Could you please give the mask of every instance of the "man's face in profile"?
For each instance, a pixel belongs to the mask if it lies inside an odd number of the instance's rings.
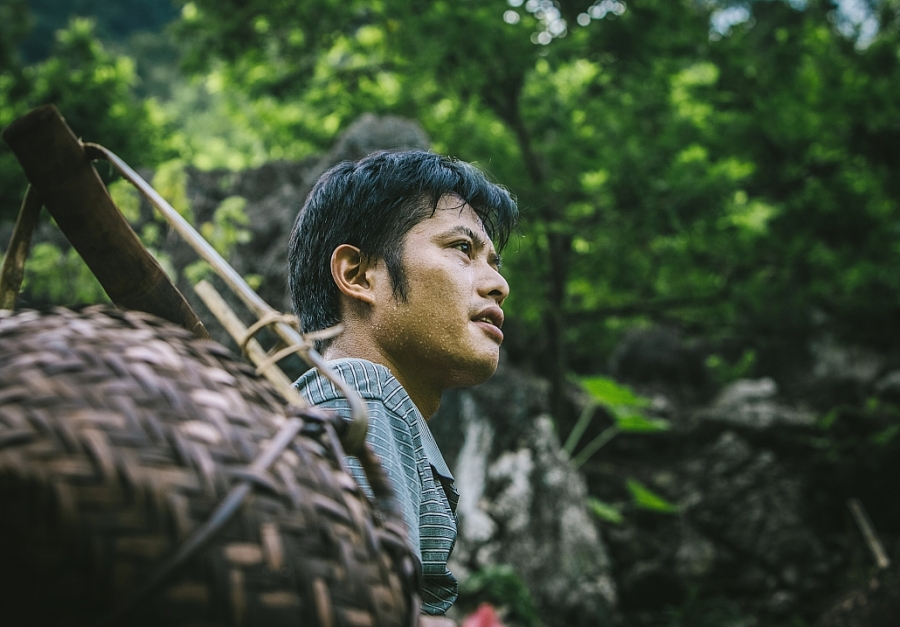
[[[510,287],[499,272],[499,257],[475,211],[455,195],[442,196],[435,213],[412,228],[404,238],[402,261],[408,281],[408,297],[405,302],[394,295],[387,281],[380,281],[381,288],[377,298],[381,306],[375,307],[371,322],[376,341],[393,364],[417,378],[428,380],[442,388],[478,384],[489,378],[497,368],[502,334],[503,313],[500,307],[508,295]]]

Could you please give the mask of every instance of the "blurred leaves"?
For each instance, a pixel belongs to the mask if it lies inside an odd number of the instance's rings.
[[[605,522],[617,525],[622,523],[624,519],[621,513],[617,507],[593,497],[589,497],[587,501],[588,509],[599,519]]]
[[[130,222],[134,223],[140,218],[140,195],[136,188],[129,182],[123,179],[121,179],[109,184],[108,189],[111,197],[125,218]]]
[[[748,349],[743,351],[740,357],[732,363],[728,363],[728,361],[720,355],[716,354],[711,354],[706,358],[705,363],[707,370],[718,385],[724,385],[739,379],[748,377],[751,373],[756,364],[757,358],[757,352],[751,349]]]
[[[486,601],[499,608],[501,614],[515,624],[531,627],[537,627],[541,624],[531,594],[521,579],[509,565],[492,565],[477,571],[460,583],[460,594],[458,604],[474,607]]]
[[[49,23],[43,12],[31,19],[22,0],[4,4],[0,124],[41,102],[55,100],[79,135],[108,145],[135,166],[155,167],[177,179],[173,158],[196,167],[240,169],[280,158],[297,160],[321,152],[364,111],[418,119],[432,138],[435,149],[476,163],[515,192],[524,211],[520,237],[505,253],[505,272],[514,288],[507,302],[510,321],[518,323],[508,351],[563,387],[567,371],[604,372],[611,349],[630,328],[664,323],[734,348],[707,363],[716,381],[726,382],[766,361],[788,341],[802,345],[814,334],[829,333],[848,341],[900,348],[897,265],[900,261],[900,152],[900,72],[898,15],[884,7],[857,24],[825,0],[802,3],[754,2],[726,15],[724,4],[685,0],[511,5],[504,0],[405,0],[281,3],[258,0],[195,0],[179,3],[178,48],[167,34],[145,35],[134,62],[100,44],[96,32],[106,33],[116,10],[96,5],[100,27],[76,19],[56,37],[53,57],[24,66],[15,50],[31,23]],[[0,217],[11,219],[25,185],[9,153],[0,154]],[[648,424],[623,413],[617,429],[646,429]],[[177,180],[159,177],[180,207]],[[179,57],[192,76],[185,78],[170,68]]]
[[[626,487],[631,494],[634,504],[639,508],[660,513],[672,514],[678,512],[678,507],[652,491],[640,482],[634,479],[629,479],[626,483]]]
[[[181,217],[191,221],[192,216],[190,205],[187,195],[187,174],[183,163],[177,159],[162,164],[157,168],[151,181],[152,187],[164,198]]]
[[[63,249],[49,242],[40,242],[33,245],[26,265],[22,289],[32,298],[51,303],[84,304],[109,303],[109,299],[100,284],[74,248]]]
[[[649,405],[649,399],[637,396],[629,387],[617,382],[610,378],[601,376],[581,378],[581,383],[585,390],[589,392],[594,401],[612,408],[621,407],[643,407]]]
[[[245,227],[249,224],[249,220],[244,211],[246,204],[246,199],[239,196],[231,196],[223,200],[215,210],[212,221],[203,223],[200,228],[200,232],[219,254],[227,256],[236,245],[249,242],[251,234]]]
[[[648,418],[639,414],[628,414],[626,415],[616,414],[616,424],[620,431],[625,432],[636,432],[641,433],[665,431],[671,427],[669,421],[659,418]]]
[[[223,258],[227,259],[236,245],[250,242],[251,232],[245,228],[250,222],[244,211],[246,204],[246,199],[239,196],[231,196],[223,200],[214,212],[212,221],[204,222],[199,229],[201,234]],[[205,260],[199,260],[187,265],[184,274],[188,281],[193,285],[206,278],[213,270]],[[251,288],[257,288],[262,278],[257,275],[249,275],[244,277]]]
[[[134,63],[130,58],[109,52],[96,37],[94,21],[75,17],[66,28],[56,33],[52,57],[33,65],[0,67],[0,125],[5,126],[34,107],[51,102],[57,106],[76,135],[88,141],[99,141],[134,166],[154,165],[170,153],[163,136],[164,130],[152,114],[153,104],[138,98],[134,92],[137,80]],[[0,152],[0,220],[13,220],[24,192],[25,179],[11,153],[5,149]],[[15,63],[16,59],[6,61]]]
[[[597,451],[620,432],[647,433],[663,431],[670,429],[670,423],[665,419],[648,417],[641,413],[641,409],[650,407],[650,400],[635,394],[629,387],[619,383],[608,377],[596,376],[581,378],[580,383],[591,396],[591,402],[585,405],[579,418],[563,446],[563,450],[572,457],[572,463],[577,467],[581,466]],[[594,415],[598,405],[604,408],[615,423],[601,432],[575,454],[578,444]]]

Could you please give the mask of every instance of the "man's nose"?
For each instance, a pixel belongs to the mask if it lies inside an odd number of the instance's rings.
[[[500,274],[498,270],[489,264],[485,264],[484,269],[479,278],[479,294],[493,299],[500,307],[509,295],[509,285],[505,278]]]

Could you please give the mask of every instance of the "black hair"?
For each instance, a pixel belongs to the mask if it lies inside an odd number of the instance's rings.
[[[342,244],[357,246],[366,258],[384,260],[391,280],[394,297],[406,301],[408,286],[401,260],[403,239],[411,228],[434,213],[441,198],[449,194],[455,195],[472,207],[498,251],[503,249],[518,218],[516,201],[505,188],[489,181],[479,169],[466,162],[424,151],[378,151],[356,162],[343,161],[324,173],[311,190],[295,222],[288,245],[289,284],[294,311],[299,316],[303,332],[320,330],[337,324],[340,320],[339,291],[331,273],[330,263],[333,251]]]

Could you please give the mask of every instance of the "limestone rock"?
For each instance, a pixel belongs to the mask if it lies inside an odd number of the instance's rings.
[[[742,379],[725,386],[711,406],[698,414],[700,417],[755,429],[764,429],[777,424],[792,425],[812,425],[815,419],[813,413],[782,404],[777,399],[778,388],[774,380],[768,377],[756,380]]]
[[[810,352],[813,358],[812,373],[814,377],[821,379],[851,380],[863,384],[868,384],[874,380],[883,367],[885,361],[884,357],[869,349],[863,347],[840,344],[830,337],[822,337],[810,343]]]
[[[900,370],[892,370],[877,380],[874,385],[874,390],[878,396],[890,402],[896,403],[900,402]]]
[[[543,621],[549,626],[610,625],[609,609],[615,602],[615,587],[604,545],[586,507],[587,494],[584,481],[562,452],[551,418],[545,412],[546,385],[510,367],[502,367],[493,380],[469,391],[455,391],[447,394],[441,410],[432,421],[435,435],[455,475],[461,496],[459,507],[460,532],[450,568],[463,580],[474,571],[497,564],[510,565],[531,591]]]

